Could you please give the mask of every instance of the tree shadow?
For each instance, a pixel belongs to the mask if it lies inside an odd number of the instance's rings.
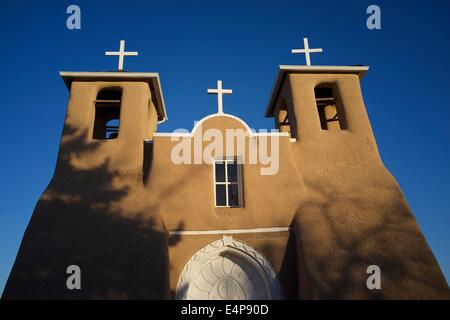
[[[277,273],[277,278],[279,282],[281,288],[282,294],[283,299],[288,300],[294,300],[298,299],[298,288],[300,281],[299,282],[298,277],[297,254],[298,254],[295,241],[295,236],[293,232],[290,230],[282,259],[281,264]],[[261,246],[260,250],[265,256],[273,259],[272,256],[279,254],[279,249],[274,246],[271,241],[267,241]]]
[[[293,225],[297,238],[297,245],[304,252],[303,261],[308,279],[307,293],[298,288],[301,295],[324,299],[377,299],[444,298],[449,297],[448,287],[436,260],[427,244],[398,187],[394,183],[388,184],[381,179],[372,181],[364,181],[358,189],[358,184],[346,192],[335,192],[340,189],[330,184],[324,184],[317,181],[306,181],[311,196],[299,206]],[[369,265],[378,265],[381,269],[381,290],[369,290],[365,282],[370,275],[366,272]],[[379,199],[374,199],[373,195],[379,195]]]
[[[86,132],[80,132],[66,123],[54,176],[36,206],[22,241],[17,257],[3,293],[2,299],[169,299],[169,277],[168,238],[162,217],[145,204],[142,195],[144,177],[149,168],[149,163],[143,158],[143,166],[130,171],[121,171],[112,166],[110,158],[105,158],[102,163],[87,168],[76,165],[73,160],[74,156],[79,157],[101,151],[101,144],[109,141],[96,141],[89,138]],[[69,290],[66,285],[67,277],[66,270],[69,265],[78,265],[81,269],[81,290]]]

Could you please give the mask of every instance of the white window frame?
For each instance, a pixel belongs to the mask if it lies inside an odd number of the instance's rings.
[[[213,177],[214,201],[215,207],[220,208],[238,208],[243,207],[243,203],[242,180],[242,164],[237,157],[223,157],[214,159],[213,164]],[[238,202],[239,202],[237,206],[230,206],[229,203],[228,189],[228,185],[238,185]],[[217,185],[225,185],[226,205],[217,205],[217,201],[216,188]],[[237,165],[237,182],[232,182],[228,181],[228,171],[227,164],[230,162],[235,162]],[[219,183],[216,179],[216,163],[223,163],[225,168],[225,181]]]

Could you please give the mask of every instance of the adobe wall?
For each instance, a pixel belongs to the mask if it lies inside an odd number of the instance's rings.
[[[168,231],[192,231],[263,228],[270,227],[289,227],[293,219],[299,196],[304,193],[304,186],[290,157],[291,144],[288,136],[278,137],[280,154],[278,174],[272,175],[261,175],[260,169],[266,165],[248,163],[249,139],[253,139],[258,143],[268,143],[270,151],[270,138],[266,139],[256,136],[250,137],[247,127],[235,119],[227,116],[214,116],[204,121],[193,132],[193,136],[177,139],[169,137],[155,136],[153,140],[153,156],[146,187],[146,197],[149,201],[149,207],[163,217]],[[205,132],[211,128],[219,129],[226,138],[226,129],[239,129],[246,133],[245,142],[245,162],[243,166],[243,178],[244,208],[215,208],[213,165],[205,163],[199,164],[174,164],[171,158],[171,152],[184,138],[193,151],[191,159],[194,163],[194,136]],[[287,298],[293,299],[297,297],[296,287],[291,280],[296,278],[296,263],[294,238],[289,238],[290,232],[275,233],[239,234],[232,236],[247,242],[268,257],[275,269],[281,273],[281,282]],[[222,238],[222,234],[211,235],[169,236],[170,272],[170,286],[173,297],[175,295],[177,283],[181,272],[185,265],[196,252],[211,242]],[[204,141],[200,144],[201,150],[205,149],[212,141]],[[225,152],[216,156],[227,155]],[[237,155],[235,151],[229,155]]]
[[[291,74],[285,81],[281,96],[288,94],[283,100],[293,102],[289,107],[297,124],[297,142],[291,146],[292,155],[306,188],[307,197],[299,202],[296,212],[294,228],[298,247],[304,250],[304,261],[312,298],[328,299],[403,298],[448,298],[449,291],[444,277],[404,198],[396,181],[381,162],[361,94],[358,75],[337,75]],[[343,131],[326,131],[321,129],[314,97],[314,86],[325,83],[337,83],[340,99],[344,107],[348,129]],[[372,264],[380,266],[382,274],[382,289],[370,291],[366,286],[366,268]]]
[[[271,227],[287,226],[291,223],[295,206],[298,200],[296,193],[300,193],[303,186],[289,155],[290,142],[289,137],[283,136],[279,138],[280,161],[278,174],[272,175],[261,175],[260,170],[265,165],[244,163],[243,171],[244,208],[215,208],[214,196],[213,166],[207,163],[197,164],[174,164],[171,159],[171,151],[180,141],[171,141],[170,137],[155,136],[153,142],[153,157],[148,179],[146,199],[155,205],[157,209],[164,217],[168,230],[183,229],[187,230],[228,229]],[[204,132],[210,128],[219,129],[225,138],[225,128],[240,129],[247,133],[247,129],[234,119],[226,117],[213,117],[204,122],[202,126]],[[246,136],[245,146],[249,147],[249,139],[262,139],[257,137],[250,138]],[[204,141],[201,146],[202,151],[212,142]],[[187,138],[190,142],[193,150],[194,142],[192,138]],[[288,189],[294,192],[279,192]]]
[[[167,237],[161,218],[153,212],[144,210],[143,179],[144,139],[149,138],[156,128],[156,113],[150,99],[150,90],[146,82],[73,82],[61,141],[61,145],[54,177],[38,202],[24,236],[14,265],[3,294],[4,299],[26,298],[35,299],[152,299],[169,297]],[[99,89],[112,86],[122,88],[121,121],[119,136],[114,140],[92,140],[94,118],[94,100]],[[81,267],[82,290],[68,290],[66,286],[66,268],[70,265],[77,265]]]
[[[275,175],[261,175],[261,164],[243,164],[244,208],[216,208],[214,201],[213,165],[207,164],[175,165],[170,154],[177,143],[168,136],[152,135],[156,128],[156,114],[148,84],[141,82],[73,82],[55,175],[37,204],[3,294],[3,298],[79,298],[152,299],[173,297],[181,270],[195,252],[223,235],[168,236],[169,231],[191,231],[279,227],[291,227],[291,232],[242,234],[233,236],[247,242],[268,257],[278,274],[286,298],[320,299],[373,298],[438,298],[449,297],[445,279],[404,198],[397,183],[381,161],[363,102],[357,75],[331,74],[293,74],[285,79],[278,102],[287,103],[294,142],[287,136],[279,136],[279,172]],[[92,140],[94,117],[93,101],[100,88],[112,85],[123,89],[120,132],[116,140]],[[337,83],[340,101],[344,104],[347,131],[322,131],[314,98],[314,86],[323,83]],[[249,135],[247,125],[228,115],[204,118],[201,129],[215,128],[223,133],[228,128],[240,129],[247,133],[245,140],[247,160],[251,140],[262,143],[264,138]],[[82,291],[69,291],[66,287],[66,267],[74,263],[82,267]],[[369,291],[366,286],[366,267],[372,264],[380,265],[382,273],[382,290]],[[198,126],[191,137],[184,138],[193,149]],[[199,146],[203,150],[211,141],[202,141]]]

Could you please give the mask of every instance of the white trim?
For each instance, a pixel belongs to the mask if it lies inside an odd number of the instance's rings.
[[[288,137],[291,135],[287,132],[260,132],[258,133],[254,133],[255,136],[279,136],[284,137],[282,136]]]
[[[215,114],[211,114],[203,118],[196,123],[191,132],[191,136],[193,136],[195,135],[195,131],[199,128],[202,123],[209,119],[210,119],[214,117],[226,117],[231,118],[241,123],[249,133],[251,137],[254,134],[250,128],[245,121],[238,117],[230,114],[224,113],[218,114],[220,113],[213,113]]]
[[[205,121],[214,117],[226,117],[231,118],[241,123],[248,132],[250,137],[271,136],[289,137],[291,135],[287,132],[281,132],[277,131],[267,132],[256,132],[249,127],[242,119],[236,116],[229,114],[225,113],[219,114],[220,113],[215,113],[207,116],[196,122],[196,123],[190,133],[188,132],[155,132],[153,136],[160,137],[194,137],[196,131],[200,126]]]
[[[290,232],[290,227],[264,227],[262,228],[240,229],[216,230],[179,230],[169,231],[169,235],[173,236],[177,236],[179,235],[183,236],[206,235],[215,235],[220,234],[224,235],[229,234],[239,234],[262,233],[269,233],[286,232]]]
[[[262,132],[260,133],[256,132],[252,132],[251,137],[251,138],[258,137],[266,137],[275,136],[284,137],[288,137],[291,135],[287,132]],[[156,132],[155,131],[154,136],[159,137],[191,137],[192,139],[193,135],[191,133],[187,133],[167,132]],[[151,139],[147,139],[147,140],[151,141]]]
[[[344,72],[353,73],[357,73],[361,75],[361,78],[369,70],[369,66],[315,66],[295,65],[280,65],[278,70],[287,71],[298,71],[311,72],[320,71],[320,73],[339,73]]]
[[[156,132],[152,135],[158,137],[191,137],[191,135],[189,132],[185,133],[181,132]]]
[[[193,137],[193,135],[189,132],[156,132],[152,135],[155,137]],[[253,136],[257,137],[272,136],[288,137],[291,135],[287,132],[263,132],[257,133],[253,132]],[[146,139],[143,141],[152,141],[152,139]],[[295,138],[291,138],[294,139],[295,141]]]
[[[91,72],[69,71],[60,71],[59,73],[61,77],[80,78],[110,78],[139,79],[147,79],[157,77],[159,77],[159,73],[155,72],[119,72],[115,71],[111,72]]]

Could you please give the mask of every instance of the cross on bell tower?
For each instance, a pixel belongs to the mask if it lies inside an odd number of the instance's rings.
[[[323,49],[322,48],[312,49],[309,48],[308,38],[305,38],[303,39],[304,43],[304,49],[293,49],[290,51],[294,54],[301,53],[305,53],[306,63],[307,66],[311,66],[310,52],[311,53],[319,53],[323,52]]]
[[[118,52],[113,52],[107,51],[106,50],[105,55],[110,56],[119,56],[118,66],[118,70],[121,71],[123,71],[124,58],[126,56],[138,56],[138,52],[125,52],[125,40],[120,40],[120,48]]]
[[[232,94],[232,90],[230,89],[223,89],[222,86],[222,82],[223,81],[219,80],[217,82],[217,89],[209,89],[207,90],[208,94],[217,94],[218,96],[218,114],[223,114],[223,98],[222,100],[223,94],[231,95]]]

